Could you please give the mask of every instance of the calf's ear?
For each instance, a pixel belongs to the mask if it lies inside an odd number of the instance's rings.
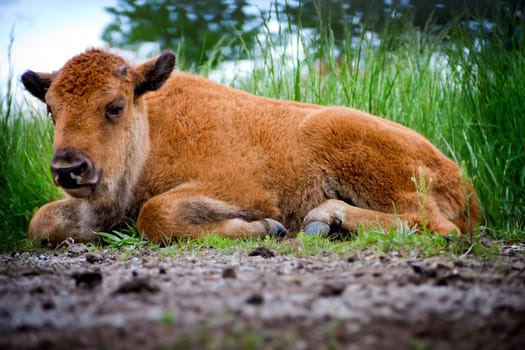
[[[176,59],[174,53],[170,51],[164,51],[158,58],[148,61],[136,68],[138,79],[135,88],[135,95],[137,97],[147,92],[156,90],[164,84],[169,77],[175,66]]]
[[[45,103],[45,96],[50,85],[52,80],[52,75],[47,73],[38,73],[28,70],[21,76],[21,80],[25,88],[34,96],[38,98]]]

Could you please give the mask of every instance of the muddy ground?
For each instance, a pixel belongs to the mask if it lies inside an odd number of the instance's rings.
[[[0,256],[0,349],[297,349],[525,349],[525,246],[503,246],[499,256],[490,262],[471,258],[402,258],[395,254],[380,255],[366,251],[350,256],[331,254],[303,257],[276,255],[264,248],[227,255],[211,250],[171,257],[162,257],[162,251],[141,250],[129,255],[105,252],[88,252],[83,245],[74,245],[65,250],[42,253],[13,253]]]

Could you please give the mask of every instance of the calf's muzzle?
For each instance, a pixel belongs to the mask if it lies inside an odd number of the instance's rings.
[[[99,182],[100,174],[95,167],[91,159],[84,153],[78,150],[72,149],[61,149],[56,151],[51,161],[50,167],[53,179],[56,185],[61,186],[65,191],[74,196],[79,197],[83,197],[90,194],[94,186]]]

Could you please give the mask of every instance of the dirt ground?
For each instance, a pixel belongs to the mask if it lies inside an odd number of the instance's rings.
[[[76,244],[63,251],[51,251],[44,253],[13,253],[0,256],[0,349],[525,349],[525,246],[503,246],[496,260],[485,262],[470,258],[452,259],[438,258],[401,258],[395,254],[379,255],[365,251],[353,256],[326,254],[310,257],[277,256],[265,248],[225,255],[213,250],[165,258],[160,251],[140,250],[129,256],[113,253],[88,252],[85,246]]]

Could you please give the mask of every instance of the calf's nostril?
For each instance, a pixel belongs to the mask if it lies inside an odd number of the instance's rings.
[[[83,164],[72,165],[74,166],[62,167],[51,167],[54,172],[60,176],[75,175],[79,176],[80,175],[87,169],[87,164],[85,163],[81,163]]]
[[[96,184],[99,180],[101,174],[97,170],[88,156],[81,152],[74,150],[57,150],[51,162],[51,171],[55,184],[67,189],[75,189],[83,186]]]
[[[71,173],[78,176],[82,174],[88,167],[88,164],[85,162],[83,162],[77,166],[71,168]]]
[[[86,173],[90,165],[86,162],[80,162],[82,163],[75,164],[68,166],[56,167],[52,165],[51,169],[54,174],[55,183],[65,188],[77,188],[82,185],[83,177]]]

